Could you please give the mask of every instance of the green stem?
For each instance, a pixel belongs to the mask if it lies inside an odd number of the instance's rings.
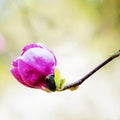
[[[60,91],[65,91],[63,90],[74,88],[80,85],[88,78],[101,68],[111,61],[115,58],[118,58],[116,57],[120,56],[120,49],[119,51],[112,53],[112,55],[99,65],[92,70],[80,79],[77,81],[67,85],[63,87],[64,88]]]

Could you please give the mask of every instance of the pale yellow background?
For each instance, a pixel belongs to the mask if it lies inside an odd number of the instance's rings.
[[[20,54],[22,49],[24,45],[31,43],[36,43],[40,42],[50,47],[56,55],[58,61],[58,65],[57,65],[61,72],[61,75],[66,78],[66,84],[77,80],[96,66],[104,60],[113,52],[120,49],[120,0],[21,0],[0,0],[0,119],[3,120],[120,120],[120,57],[114,60],[96,73],[81,85],[78,90],[72,92],[68,90],[60,93],[46,93],[40,90],[28,88],[18,83],[15,79],[11,74],[9,70],[12,66],[11,64],[14,59]]]

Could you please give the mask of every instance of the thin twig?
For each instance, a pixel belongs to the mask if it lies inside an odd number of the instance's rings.
[[[91,71],[87,74],[77,81],[67,85],[63,87],[64,88],[60,91],[65,91],[63,90],[74,88],[80,85],[88,78],[101,68],[111,61],[115,58],[119,56],[120,56],[120,50],[114,53],[107,59],[99,65],[96,67]]]

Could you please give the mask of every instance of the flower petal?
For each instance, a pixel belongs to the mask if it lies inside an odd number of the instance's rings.
[[[54,73],[55,61],[54,57],[50,52],[45,49],[33,48],[30,49],[24,53],[24,55],[20,58],[35,69],[39,71],[39,72],[44,74],[46,76],[50,74],[53,74]]]
[[[24,47],[23,50],[22,54],[20,55],[22,55],[28,50],[32,48],[36,48],[36,47],[45,49],[49,51],[54,57],[55,61],[55,66],[57,63],[57,62],[56,58],[54,54],[48,47],[41,43],[36,44],[32,43],[33,44],[30,44]]]
[[[21,76],[21,77],[25,83],[29,86],[37,88],[41,88],[41,86],[45,86],[46,88],[45,79],[46,76],[41,73],[35,69],[33,67],[22,60],[19,60],[19,69],[18,69]]]
[[[26,86],[28,86],[26,84],[22,79],[18,71],[18,68],[13,68],[9,70],[11,71],[11,72],[16,79],[21,83]],[[30,85],[29,87],[31,87]]]
[[[33,48],[37,47],[42,48],[42,45],[40,45],[32,43],[33,44],[30,44],[24,47],[23,50],[22,54],[20,55],[22,55],[28,50],[32,48]]]
[[[18,61],[20,57],[19,57],[15,59],[12,64],[14,67],[18,67]]]
[[[47,50],[54,56],[55,64],[56,66],[57,64],[57,60],[54,53],[51,51],[53,50],[51,50],[45,45],[41,43],[36,44],[43,48]]]

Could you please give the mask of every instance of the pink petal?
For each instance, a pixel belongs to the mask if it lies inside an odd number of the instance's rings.
[[[12,64],[14,67],[18,67],[18,61],[20,57],[18,57],[18,58],[14,60]]]
[[[36,48],[36,47],[48,50],[54,57],[55,63],[56,66],[57,62],[56,58],[54,54],[48,47],[41,43],[36,44],[32,43],[33,44],[26,45],[23,49],[23,51],[21,55],[22,55],[28,50],[32,48]]]
[[[36,88],[40,87],[39,88],[44,85],[45,85],[45,78],[46,76],[35,69],[33,67],[22,60],[19,60],[19,72],[21,76],[21,77],[25,83],[29,86],[34,87],[38,87]]]
[[[22,59],[28,64],[41,73],[42,73],[46,76],[50,74],[54,73],[55,61],[54,57],[50,52],[45,49],[33,48],[30,49],[24,53],[24,55],[20,58]]]
[[[41,43],[36,44],[40,47],[41,47],[49,51],[53,56],[55,61],[55,65],[57,65],[57,60],[54,53],[51,51],[53,50],[51,50],[45,45]]]
[[[18,68],[13,68],[9,70],[11,71],[11,72],[16,79],[21,83],[26,86],[28,86],[26,84],[22,79],[18,71]],[[30,85],[29,87],[31,87]]]
[[[32,48],[33,48],[37,47],[42,48],[42,46],[32,43],[33,44],[26,45],[23,49],[23,51],[21,55],[22,55],[28,50]]]

